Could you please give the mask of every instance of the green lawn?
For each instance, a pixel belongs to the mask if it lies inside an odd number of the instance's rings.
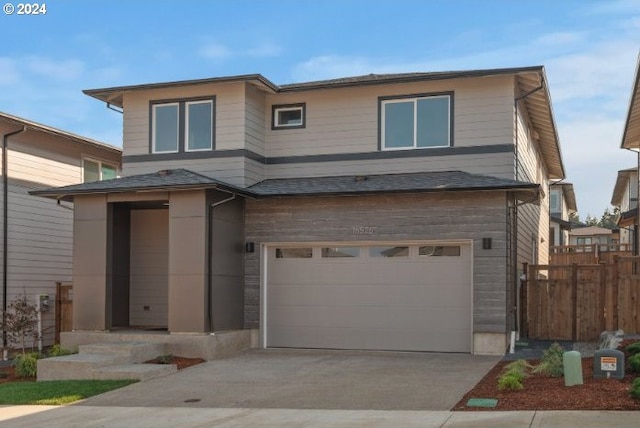
[[[16,382],[0,384],[0,405],[60,405],[70,403],[115,389],[123,387],[136,382],[136,380],[71,380],[67,381]]]

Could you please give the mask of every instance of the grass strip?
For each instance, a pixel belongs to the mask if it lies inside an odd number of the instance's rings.
[[[135,380],[66,380],[62,381],[20,382],[13,382],[4,384],[0,384],[0,405],[60,405],[67,404],[96,395],[97,395],[138,382]]]

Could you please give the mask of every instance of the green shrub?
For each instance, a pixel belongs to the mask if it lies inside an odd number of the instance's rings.
[[[527,361],[523,359],[519,359],[510,363],[506,365],[503,371],[503,374],[513,374],[517,375],[523,379],[529,375],[528,371],[533,368]]]
[[[636,354],[629,358],[629,364],[631,371],[636,373],[640,373],[640,354]]]
[[[640,378],[636,378],[633,382],[630,390],[630,394],[633,398],[640,399]]]
[[[503,390],[507,390],[514,391],[523,389],[522,378],[516,374],[512,373],[505,373],[499,377],[498,382],[498,389],[502,391]]]
[[[552,377],[560,377],[564,375],[563,360],[563,349],[557,342],[552,344],[549,348],[543,352],[543,356],[541,362],[533,369],[534,373],[539,373],[551,376]]]
[[[31,353],[19,354],[15,357],[13,361],[13,365],[15,369],[15,375],[21,378],[25,378],[36,377],[37,373],[37,361],[40,357],[40,354],[36,352],[29,352]]]
[[[56,344],[51,347],[47,353],[48,358],[49,357],[56,357],[68,355],[73,354],[73,352],[67,349],[63,348],[58,344]]]
[[[630,356],[632,356],[640,353],[640,340],[639,342],[635,342],[627,346],[625,349]]]
[[[163,354],[165,355],[161,355],[155,359],[158,364],[171,364],[173,357],[173,355],[171,354]]]

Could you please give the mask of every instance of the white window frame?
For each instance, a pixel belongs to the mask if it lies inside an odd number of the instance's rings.
[[[116,178],[120,178],[120,171],[118,167],[114,164],[110,162],[104,161],[90,157],[82,157],[82,182],[85,183],[85,162],[90,162],[98,164],[99,177],[98,181],[103,181],[102,173],[102,169],[103,165],[111,167],[116,171]]]
[[[152,104],[152,153],[178,153],[180,148],[180,106],[178,102],[168,102],[164,103],[158,103]],[[156,145],[156,112],[158,107],[166,107],[169,106],[177,106],[176,125],[176,137],[175,135],[176,146],[175,150],[157,150]]]
[[[213,135],[214,129],[213,125],[214,117],[214,111],[213,100],[207,99],[208,100],[203,100],[185,101],[185,125],[184,132],[185,136],[184,147],[185,152],[213,151]],[[189,106],[193,104],[209,104],[211,108],[210,107],[211,118],[210,116],[211,126],[211,135],[208,148],[189,149]],[[179,126],[178,129],[179,132]]]
[[[443,95],[431,95],[389,99],[381,100],[380,125],[380,146],[382,151],[412,150],[421,149],[429,149],[436,148],[451,147],[451,100],[452,96],[448,93]],[[418,125],[417,104],[418,100],[427,99],[434,99],[437,98],[446,98],[448,102],[447,117],[447,145],[421,147],[417,146],[417,135]],[[405,147],[386,147],[385,135],[386,133],[386,105],[396,103],[407,103],[412,101],[413,105],[413,145]]]
[[[273,106],[273,110],[272,129],[280,129],[303,128],[306,126],[305,104],[296,104],[294,105],[289,105]],[[279,112],[287,112],[289,111],[300,111],[301,120],[299,124],[283,124],[279,122]]]

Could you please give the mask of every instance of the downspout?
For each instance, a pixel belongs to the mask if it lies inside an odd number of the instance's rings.
[[[207,311],[210,333],[214,335],[213,314],[212,300],[213,286],[213,273],[212,252],[213,238],[212,233],[213,231],[211,225],[213,217],[213,209],[236,199],[236,194],[219,188],[215,189],[230,194],[231,196],[220,201],[214,202],[209,205],[208,228],[209,229],[207,239],[207,253],[208,255],[207,260],[208,282],[208,294]]]
[[[521,309],[519,303],[519,285],[518,264],[518,207],[523,204],[518,204],[516,199],[512,208],[512,217],[513,226],[512,230],[514,241],[511,258],[512,267],[511,271],[512,275],[511,283],[513,288],[512,294],[513,312],[514,310],[513,323],[513,329],[520,334],[520,328],[518,319]],[[515,180],[519,180],[519,152],[518,145],[519,141],[518,137],[519,129],[518,102],[544,88],[542,82],[539,86],[529,91],[524,94],[514,98],[515,135],[514,143],[515,161]]]
[[[3,135],[2,150],[2,164],[3,186],[3,272],[2,278],[3,294],[3,300],[2,323],[5,324],[7,307],[8,287],[8,277],[7,273],[8,265],[8,161],[7,157],[8,153],[8,139],[27,130],[26,126],[24,126],[19,130]],[[6,331],[3,327],[3,348],[6,349],[8,344]]]

